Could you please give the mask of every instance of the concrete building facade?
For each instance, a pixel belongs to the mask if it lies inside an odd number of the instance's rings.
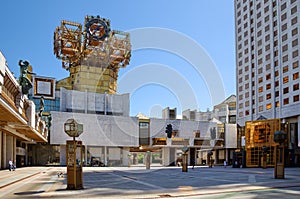
[[[0,51],[0,169],[8,168],[8,163],[10,159],[18,167],[37,164],[38,160],[36,154],[35,146],[39,143],[46,143],[48,138],[48,129],[47,124],[35,111],[35,105],[27,96],[22,93],[22,89],[18,81],[10,71],[5,58]]]

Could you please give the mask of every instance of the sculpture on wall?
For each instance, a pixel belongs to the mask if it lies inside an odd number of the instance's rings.
[[[20,72],[19,82],[22,88],[22,93],[24,94],[28,94],[30,89],[32,88],[32,83],[28,77],[26,76],[29,74],[35,74],[31,72],[28,70],[29,64],[29,62],[27,61],[19,60]]]
[[[39,113],[39,117],[42,117],[42,114],[44,110],[44,98],[42,95],[40,99]]]

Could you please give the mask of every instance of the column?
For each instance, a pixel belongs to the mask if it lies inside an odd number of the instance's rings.
[[[28,166],[28,145],[29,144],[25,143],[25,165]]]
[[[300,116],[298,116],[298,140],[295,142],[297,142],[296,144],[299,148],[300,146]]]
[[[107,155],[107,146],[104,146],[104,162],[105,166],[109,166],[106,164],[108,164]]]
[[[84,146],[85,150],[85,155],[84,160],[85,166],[87,166],[88,160],[88,155],[87,157],[88,150],[88,146],[86,145]]]
[[[3,143],[2,150],[3,150],[2,153],[2,163],[1,167],[4,168],[8,167],[7,166],[6,150],[6,144],[7,146],[6,137],[6,133],[2,133],[2,145]]]
[[[2,153],[3,149],[2,148],[2,132],[0,129],[0,169],[2,169],[2,164],[3,160],[2,157],[3,159]]]

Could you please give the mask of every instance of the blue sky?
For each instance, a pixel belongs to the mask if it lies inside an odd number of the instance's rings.
[[[180,116],[182,110],[193,109],[204,111],[208,108],[212,109],[213,105],[220,102],[235,92],[235,58],[234,23],[234,5],[232,0],[221,1],[217,0],[199,0],[181,1],[177,0],[125,1],[118,0],[104,1],[91,0],[43,1],[34,0],[24,1],[10,0],[1,3],[0,19],[1,23],[0,42],[0,49],[6,58],[9,68],[18,78],[19,74],[18,60],[29,60],[36,75],[53,77],[59,80],[68,76],[68,72],[61,67],[61,61],[56,58],[53,53],[53,33],[56,27],[60,25],[61,20],[73,21],[83,24],[85,15],[98,15],[111,20],[111,29],[126,31],[130,32],[139,29],[153,28],[164,34],[160,29],[169,31],[157,43],[162,43],[170,38],[173,50],[158,47],[152,48],[147,47],[139,49],[135,48],[137,40],[133,35],[143,38],[143,33],[131,34],[131,38],[133,42],[133,50],[130,65],[120,70],[119,77],[120,82],[118,93],[130,92],[130,115],[135,115],[140,112],[153,117],[161,117],[161,109],[168,106],[172,108],[176,107]],[[208,78],[215,78],[222,82],[224,88],[207,81],[207,73],[197,70],[190,59],[189,55],[197,57],[198,53],[203,53],[203,56],[199,56],[199,67],[215,74]],[[189,44],[184,42],[188,40],[197,43],[198,47],[189,48]],[[215,98],[213,93],[221,93],[218,89],[224,90],[224,93]],[[180,54],[176,53],[176,48],[185,50]],[[148,82],[141,83],[142,79],[148,79]],[[210,59],[209,64],[204,60]],[[151,37],[145,33],[145,37]],[[176,39],[176,35],[181,36]]]

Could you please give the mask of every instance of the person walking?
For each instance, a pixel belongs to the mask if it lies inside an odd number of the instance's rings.
[[[224,161],[224,168],[228,167],[227,166],[227,163],[225,159]]]
[[[9,161],[9,170],[10,172],[13,168],[13,163],[10,159]]]

